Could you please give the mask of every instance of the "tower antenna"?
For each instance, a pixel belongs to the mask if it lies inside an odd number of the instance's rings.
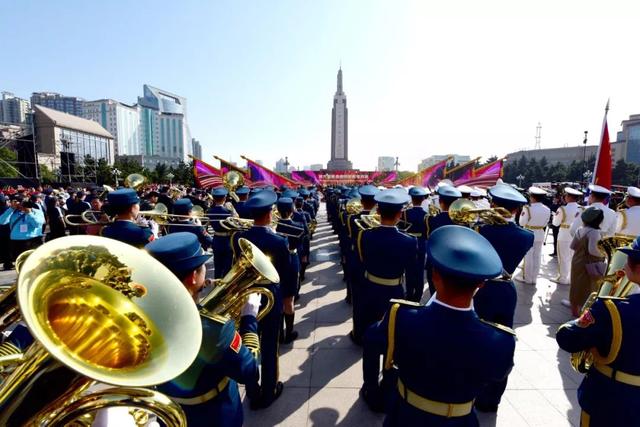
[[[538,124],[536,128],[535,145],[535,149],[537,150],[541,149],[541,131],[542,127],[540,122],[538,122]]]

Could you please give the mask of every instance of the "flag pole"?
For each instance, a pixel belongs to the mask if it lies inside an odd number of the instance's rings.
[[[591,184],[595,184],[596,174],[598,167],[602,145],[602,143],[604,136],[605,130],[607,126],[607,119],[608,113],[610,106],[610,98],[608,98],[605,108],[605,112],[602,125],[599,145],[596,152],[596,156],[593,173],[591,179]]]

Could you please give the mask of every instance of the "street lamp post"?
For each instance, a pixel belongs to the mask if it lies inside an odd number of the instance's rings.
[[[521,189],[522,187],[522,182],[525,178],[525,176],[521,174],[520,174],[515,178],[517,179],[519,183],[518,185]]]
[[[66,155],[67,173],[68,177],[69,185],[71,185],[71,175],[70,170],[71,172],[71,166],[69,160],[69,146],[70,142],[66,139],[61,139],[61,143],[62,143],[65,150]]]
[[[119,179],[118,179],[121,172],[116,168],[114,168],[112,172],[112,173],[114,176],[116,189],[118,187],[119,183]]]
[[[172,186],[172,181],[175,176],[174,174],[170,172],[170,173],[167,174],[167,178],[169,179],[170,186]]]
[[[586,130],[584,131],[583,148],[583,170],[585,171],[587,170],[586,163],[586,151],[588,131]]]

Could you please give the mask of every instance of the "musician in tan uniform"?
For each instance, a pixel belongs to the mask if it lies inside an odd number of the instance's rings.
[[[570,232],[570,228],[572,224],[582,211],[581,207],[577,202],[582,196],[583,192],[569,187],[565,187],[563,197],[564,205],[559,207],[553,215],[552,222],[554,226],[559,227],[557,241],[556,253],[558,254],[557,260],[558,264],[558,275],[556,279],[558,283],[568,285],[570,281],[571,260],[573,255],[573,251],[570,247],[572,239]]]
[[[616,235],[636,237],[640,234],[640,188],[634,187],[628,187],[625,202],[626,208],[617,212],[617,218]]]

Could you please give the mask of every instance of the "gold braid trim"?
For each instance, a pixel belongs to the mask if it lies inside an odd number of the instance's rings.
[[[396,318],[397,312],[400,306],[400,303],[394,303],[391,308],[389,313],[388,330],[387,350],[385,360],[384,366],[384,370],[388,370],[392,368],[393,364],[393,360],[395,343],[395,330]]]
[[[604,303],[611,317],[612,323],[612,339],[608,355],[604,356],[600,355],[596,348],[591,350],[595,361],[599,364],[607,365],[613,362],[617,357],[621,347],[623,334],[621,322],[620,314],[615,304],[610,300],[605,300]]]

